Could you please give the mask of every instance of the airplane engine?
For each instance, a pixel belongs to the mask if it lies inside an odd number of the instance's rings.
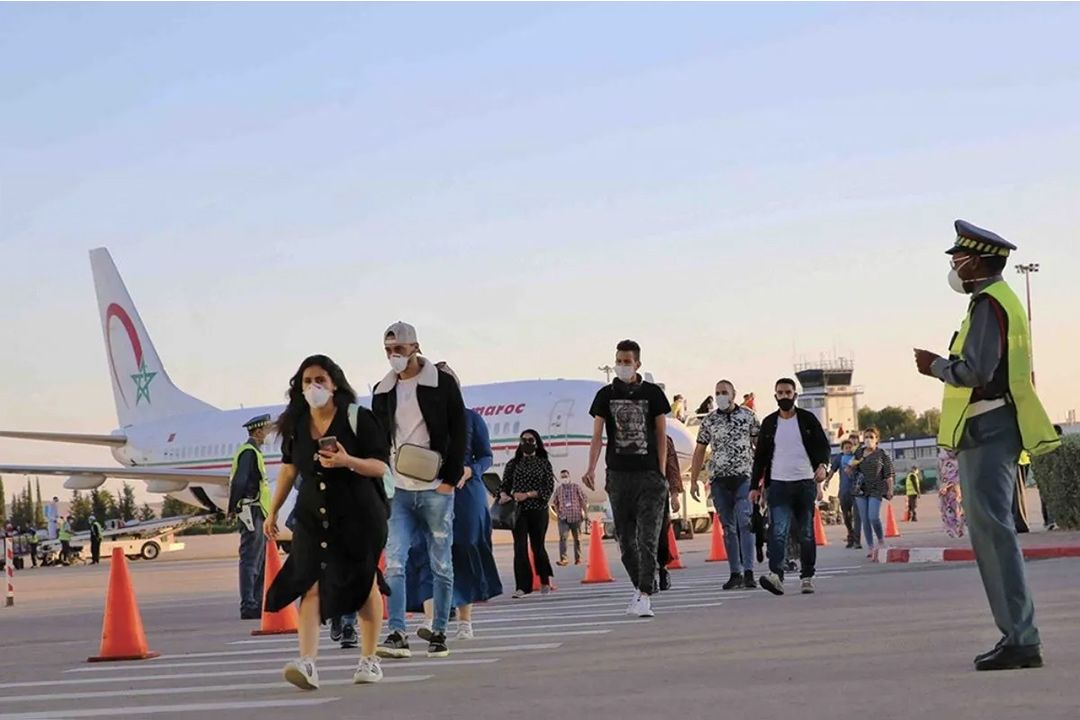
[[[187,488],[188,483],[184,481],[160,480],[161,479],[148,481],[147,486],[147,491],[151,493],[162,494],[176,493],[182,491]]]
[[[94,474],[71,475],[64,483],[65,488],[71,490],[93,490],[98,488],[103,485],[106,479],[104,475]]]

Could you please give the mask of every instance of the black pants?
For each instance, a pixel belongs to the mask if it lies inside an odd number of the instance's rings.
[[[658,568],[662,571],[672,562],[673,558],[670,546],[669,533],[671,526],[671,520],[670,503],[665,503],[665,509],[663,523],[661,527],[661,532],[658,544],[657,559]]]
[[[67,563],[70,561],[71,550],[70,545],[70,541],[66,540],[61,540],[61,549],[60,558],[62,562]]]
[[[91,538],[91,546],[92,564],[99,564],[100,559],[101,541],[100,539],[96,540]]]
[[[917,507],[919,496],[917,495],[907,495],[909,522],[917,522]]]
[[[850,545],[860,545],[860,521],[857,507],[854,502],[854,497],[850,491],[841,495],[840,500],[844,524],[847,531],[846,543]]]
[[[30,555],[33,567],[37,567],[38,563],[37,556],[37,545],[33,543],[30,547]]]
[[[549,584],[553,571],[545,546],[545,540],[549,522],[549,511],[545,508],[534,510],[521,510],[516,524],[513,530],[514,548],[514,569],[516,589],[529,594],[533,588],[533,570],[529,556],[529,548],[531,544],[537,572],[542,584]]]
[[[608,469],[606,487],[614,518],[623,565],[635,588],[646,594],[651,593],[658,566],[657,553],[665,514],[664,507],[667,503],[668,485],[664,476],[657,470],[633,471],[616,471]]]

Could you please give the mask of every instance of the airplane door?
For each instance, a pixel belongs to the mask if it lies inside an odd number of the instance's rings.
[[[570,439],[569,432],[569,424],[572,407],[574,403],[574,399],[565,399],[557,402],[552,411],[548,429],[548,439],[545,443],[550,457],[566,457],[569,452],[568,443]]]

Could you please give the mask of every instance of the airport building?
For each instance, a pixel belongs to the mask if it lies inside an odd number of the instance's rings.
[[[795,366],[796,377],[801,386],[800,395],[797,402],[798,406],[815,414],[834,443],[850,433],[858,430],[858,397],[863,391],[852,384],[854,370],[853,362],[845,358],[823,359],[814,363],[800,363]]]

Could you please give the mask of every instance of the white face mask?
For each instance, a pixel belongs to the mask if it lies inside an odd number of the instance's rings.
[[[719,394],[715,396],[716,407],[719,411],[727,411],[731,406],[732,402],[730,396]]]
[[[636,371],[634,367],[630,365],[617,365],[614,369],[616,377],[623,382],[628,382],[632,380],[636,373]]]
[[[406,370],[408,366],[410,358],[409,357],[395,354],[390,356],[389,361],[392,368],[395,373],[400,374]]]
[[[328,390],[319,385],[312,384],[303,392],[304,396],[310,407],[315,408],[320,408],[324,407],[333,394]]]
[[[952,268],[949,272],[948,277],[948,283],[951,289],[960,294],[968,294],[964,287],[964,281],[959,275],[956,269]]]

